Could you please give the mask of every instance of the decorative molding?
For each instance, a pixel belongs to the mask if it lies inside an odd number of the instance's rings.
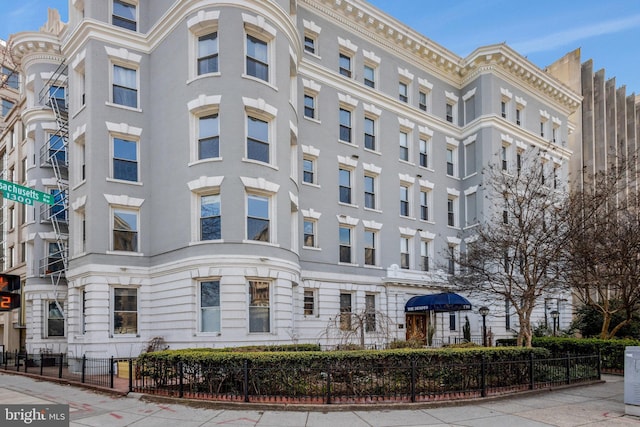
[[[131,197],[127,195],[118,195],[102,194],[110,205],[122,206],[139,208],[144,203],[144,199],[136,198]]]
[[[261,177],[260,178],[244,177],[240,177],[241,180],[245,188],[266,192],[274,194],[277,193],[280,186],[279,184],[273,183]]]
[[[202,176],[197,179],[188,182],[187,185],[190,191],[195,192],[200,192],[212,190],[218,190],[221,186],[224,176]]]

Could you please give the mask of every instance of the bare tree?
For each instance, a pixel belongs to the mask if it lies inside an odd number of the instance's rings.
[[[567,250],[567,271],[576,299],[600,313],[603,320],[599,338],[606,339],[613,338],[621,328],[631,322],[634,314],[640,310],[640,214],[637,203],[638,199],[633,176],[636,162],[634,157],[628,161],[620,160],[603,171],[587,176],[584,187],[572,194],[570,205],[571,230]],[[612,318],[617,314],[622,314],[622,320],[612,325]]]
[[[11,39],[7,42],[0,40],[0,64],[2,67],[2,72],[0,72],[0,89],[8,87],[14,86],[14,82],[17,83],[18,77],[18,67],[13,55],[12,54],[12,41]]]
[[[507,301],[519,318],[518,345],[531,346],[532,332],[532,313],[543,297],[566,288],[566,281],[562,271],[562,252],[568,233],[564,212],[566,194],[557,177],[553,163],[547,159],[544,153],[530,148],[528,153],[522,153],[516,171],[505,171],[502,164],[497,167],[493,164],[483,172],[483,185],[489,211],[485,212],[484,220],[475,230],[475,235],[467,241],[466,251],[460,254],[455,261],[460,267],[460,273],[452,279],[458,288],[478,297],[493,300],[500,298]]]
[[[343,347],[354,346],[364,349],[366,345],[367,338],[381,344],[391,341],[395,329],[393,321],[383,312],[364,309],[364,310],[356,312],[343,312],[329,319],[323,335],[328,342],[335,343]]]

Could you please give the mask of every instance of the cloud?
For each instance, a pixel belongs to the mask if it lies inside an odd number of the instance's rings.
[[[533,39],[519,42],[511,43],[511,47],[523,54],[527,54],[552,50],[559,47],[575,43],[580,40],[602,35],[615,33],[636,27],[640,27],[640,15],[634,15],[629,17],[621,19],[608,21],[549,34]]]

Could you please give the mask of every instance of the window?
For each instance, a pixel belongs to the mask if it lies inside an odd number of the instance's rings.
[[[376,200],[375,187],[376,183],[375,181],[375,177],[368,175],[364,175],[364,194],[365,198],[364,202],[365,204],[365,208],[372,209],[376,209]]]
[[[352,204],[352,192],[351,175],[352,175],[350,170],[339,168],[339,200],[341,203]]]
[[[419,104],[419,109],[426,112],[428,108],[427,99],[427,93],[420,91],[419,94],[419,99],[418,106]]]
[[[454,154],[454,149],[450,148],[446,148],[446,161],[447,175],[450,176],[455,176],[455,171],[454,167],[455,163]]]
[[[517,171],[519,174],[522,168],[522,153],[519,149],[518,152],[516,154],[516,163]]]
[[[556,166],[554,166],[552,171],[553,175],[552,177],[553,181],[553,187],[554,189],[558,189],[559,182],[558,179],[558,167]]]
[[[540,135],[543,139],[545,136],[545,121],[541,121],[540,124]]]
[[[555,126],[553,126],[552,129],[552,142],[555,143],[557,142],[557,138],[558,128]]]
[[[270,217],[269,213],[270,209],[270,201],[268,197],[256,195],[247,195],[247,239],[251,240],[269,242],[270,240]]]
[[[316,54],[316,39],[313,37],[309,35],[305,34],[304,39],[304,50],[309,53]]]
[[[113,250],[118,251],[127,251],[138,252],[138,214],[136,211],[115,209],[113,213]]]
[[[377,235],[376,231],[370,230],[365,230],[364,235],[364,265],[376,265],[376,239]]]
[[[113,139],[113,178],[115,179],[136,182],[138,181],[138,150],[137,143],[138,142],[115,137]]]
[[[466,220],[466,226],[470,226],[478,223],[477,212],[477,193],[475,191],[465,195]]]
[[[5,117],[6,117],[13,108],[15,104],[15,103],[12,102],[6,99],[2,99],[2,116]]]
[[[501,167],[503,171],[507,171],[508,169],[508,149],[506,146],[502,146],[501,149]]]
[[[372,150],[376,150],[375,124],[375,120],[365,116],[364,121],[364,145],[366,149]]]
[[[343,263],[352,263],[352,236],[351,238],[352,228],[340,226],[339,229],[339,261]]]
[[[49,97],[51,105],[55,104],[55,108],[64,111],[66,110],[66,87],[53,85],[49,87]]]
[[[270,282],[266,281],[251,280],[249,283],[249,333],[266,333],[270,332]]]
[[[251,116],[247,116],[247,155],[248,159],[254,160],[266,163],[269,163],[269,123]]]
[[[364,68],[364,82],[365,86],[372,88],[375,88],[375,68],[369,65],[365,65]]]
[[[448,274],[452,274],[451,275],[455,274],[455,250],[456,252],[455,246],[449,246],[448,248],[449,252],[448,261]]]
[[[467,177],[477,172],[476,157],[476,144],[475,140],[471,141],[465,141],[464,147],[465,161],[465,173]]]
[[[135,31],[137,30],[136,13],[136,6],[119,0],[113,0],[113,7],[112,24],[116,26]]]
[[[456,329],[456,312],[450,312],[449,315],[449,330],[451,331],[455,331]]]
[[[86,333],[87,307],[87,293],[86,291],[83,287],[81,290],[81,332],[83,335]]]
[[[64,337],[65,333],[63,309],[63,303],[60,301],[48,301],[47,306],[47,337]]]
[[[425,139],[420,139],[419,143],[420,155],[420,166],[427,168],[429,167],[429,142]]]
[[[315,119],[316,117],[316,101],[314,96],[305,93],[304,98],[304,116],[308,118]]]
[[[304,247],[317,247],[316,230],[317,221],[313,219],[304,219]]]
[[[47,257],[46,274],[65,270],[64,269],[64,260],[63,262],[64,251],[63,247],[57,242],[48,242],[47,244],[48,248]]]
[[[340,53],[339,56],[339,73],[344,76],[347,77],[351,78],[352,74],[352,63],[351,65],[352,60],[351,57],[346,55],[347,54]]]
[[[62,135],[58,134],[51,134],[48,138],[49,151],[48,152],[48,162],[51,163],[55,162],[58,164],[66,164],[66,146],[65,141]]]
[[[221,239],[221,199],[219,194],[215,195],[206,195],[200,196],[200,236],[201,240],[217,240]]]
[[[507,117],[507,102],[503,100],[501,102],[501,117],[506,119]]]
[[[522,110],[519,106],[517,109],[516,107],[516,124],[519,126],[523,125],[522,124]]]
[[[349,293],[340,293],[340,330],[350,330],[351,328],[352,300],[352,295]]]
[[[310,158],[303,158],[303,182],[313,184],[315,184],[315,160]]]
[[[453,123],[453,105],[449,103],[447,103],[446,106],[446,121],[449,122]]]
[[[137,288],[113,288],[113,295],[114,299],[113,308],[113,334],[137,334],[138,330]]]
[[[502,213],[502,218],[503,224],[507,224],[509,223],[508,216],[508,212],[507,210],[503,210]]]
[[[268,43],[250,35],[247,35],[246,42],[246,74],[268,82],[269,80],[269,68],[268,47]]]
[[[399,148],[400,152],[399,156],[400,160],[409,161],[409,137],[407,133],[405,132],[400,132],[399,135]]]
[[[315,296],[315,291],[312,289],[304,289],[303,298],[303,314],[306,316],[312,316],[316,315]]]
[[[339,132],[339,139],[342,141],[352,143],[352,134],[351,136],[352,128],[351,115],[351,111],[341,108],[340,107],[339,114],[340,125]]]
[[[137,72],[136,70],[117,65],[113,65],[113,103],[133,108],[137,108],[138,104],[137,76]]]
[[[451,198],[447,198],[447,222],[448,226],[452,226],[452,227],[456,225],[455,210],[456,212],[455,205],[455,199]]]
[[[200,282],[200,332],[218,332],[221,330],[220,301],[220,280],[214,280],[212,281],[208,281]]]
[[[4,66],[1,66],[0,71],[0,80],[5,81],[7,87],[17,90],[19,87],[19,77],[18,73]]]
[[[376,312],[375,295],[371,294],[367,294],[365,297],[365,332],[374,332],[376,329]]]
[[[216,158],[220,157],[219,138],[219,119],[218,114],[214,114],[198,118],[198,160],[201,160],[209,158]]]
[[[405,237],[401,237],[400,242],[400,267],[403,269],[410,269],[410,254],[409,243],[410,239]]]
[[[426,240],[422,240],[424,241],[421,241],[421,270],[424,271],[429,271],[430,247],[430,242]]]
[[[200,75],[218,72],[218,56],[219,52],[218,41],[218,36],[217,31],[209,34],[203,35],[198,38],[198,44],[197,73]]]
[[[409,187],[401,184],[400,189],[400,215],[406,217],[410,216],[409,191]]]
[[[428,209],[429,201],[429,192],[425,191],[421,191],[420,194],[420,219],[423,220],[428,221],[429,219],[429,207]]]
[[[399,82],[399,100],[403,102],[408,102],[408,86],[407,84],[403,82]]]

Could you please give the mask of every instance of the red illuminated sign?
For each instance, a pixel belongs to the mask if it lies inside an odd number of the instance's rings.
[[[15,293],[5,292],[0,292],[0,311],[9,311],[16,308],[20,307],[20,295]]]

